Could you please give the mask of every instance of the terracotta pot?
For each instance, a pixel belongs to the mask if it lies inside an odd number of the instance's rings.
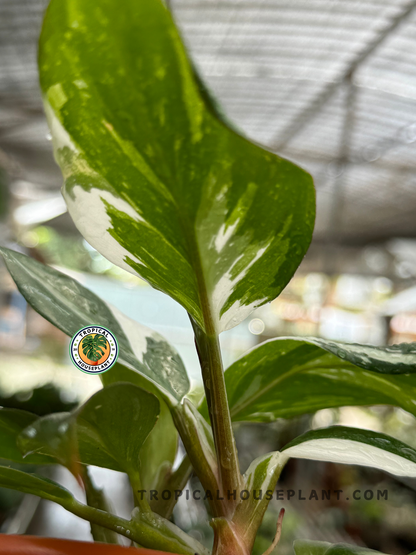
[[[117,546],[106,544],[49,538],[45,538],[32,536],[10,535],[0,534],[0,555],[134,555],[171,555],[164,552],[147,549],[140,549]]]

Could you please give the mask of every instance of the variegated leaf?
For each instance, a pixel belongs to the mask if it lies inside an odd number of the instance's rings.
[[[233,522],[249,551],[251,551],[257,532],[274,491],[281,472],[284,466],[287,461],[286,457],[279,452],[274,452],[262,456],[256,459],[251,463],[244,476],[246,495],[247,499],[241,501],[237,507],[233,518]]]
[[[311,240],[315,207],[314,190],[310,176],[295,165],[254,145],[228,127],[218,116],[207,96],[203,93],[170,14],[161,0],[124,0],[122,11],[117,0],[100,0],[97,4],[80,0],[52,0],[47,11],[40,42],[40,75],[46,112],[54,142],[55,155],[65,178],[63,193],[74,222],[87,241],[112,262],[131,272],[136,273],[183,305],[200,328],[211,335],[236,326],[255,308],[275,298],[287,283],[302,259]]]
[[[95,324],[106,327],[113,332],[119,342],[119,361],[129,370],[138,374],[156,388],[170,405],[174,405],[189,391],[189,381],[182,361],[175,349],[160,335],[124,315],[117,309],[104,301],[70,277],[29,257],[2,247],[0,251],[4,258],[7,267],[22,294],[30,305],[40,314],[68,335],[72,336],[83,327]],[[114,373],[114,369],[102,375],[103,381],[107,380],[111,382],[114,377],[107,377],[106,374]],[[124,376],[124,381],[131,381]]]
[[[353,405],[369,405],[382,404],[396,406],[416,415],[416,343],[380,347],[342,343],[322,339],[278,338],[266,342],[254,348],[230,366],[225,373],[226,386],[233,421],[273,421],[280,417],[289,417],[312,412],[325,408]],[[207,414],[206,406],[201,410]]]
[[[384,434],[368,430],[339,426],[334,426],[328,428],[310,431],[300,436],[285,446],[281,451],[282,457],[291,458],[298,458],[371,467],[399,476],[416,477],[416,450],[402,442]]]

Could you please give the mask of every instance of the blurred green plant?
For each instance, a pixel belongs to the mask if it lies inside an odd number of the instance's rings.
[[[0,167],[0,220],[7,216],[8,211],[9,199],[9,192],[7,183],[8,181],[8,177],[6,171]]]
[[[190,385],[186,370],[177,352],[161,336],[130,319],[72,279],[19,253],[1,248],[7,266],[20,291],[33,308],[69,336],[93,322],[112,330],[120,345],[119,364],[101,376],[104,389],[73,411],[38,419],[22,411],[0,410],[0,456],[20,463],[65,465],[85,486],[88,504],[81,503],[61,486],[42,477],[6,467],[0,467],[0,485],[52,500],[91,523],[92,533],[97,541],[116,542],[114,531],[145,547],[186,555],[205,554],[209,550],[169,520],[178,496],[193,469],[205,490],[211,511],[214,555],[249,555],[282,469],[291,457],[370,466],[400,476],[416,476],[416,450],[398,440],[373,431],[335,426],[306,432],[275,452],[257,457],[242,475],[232,427],[232,421],[269,421],[347,404],[390,404],[415,414],[416,345],[376,347],[312,339],[281,338],[259,345],[224,372],[218,335],[242,322],[254,309],[276,298],[292,277],[311,241],[315,212],[315,195],[311,177],[299,167],[249,142],[226,123],[191,65],[170,13],[160,0],[124,0],[122,10],[116,1],[52,0],[46,14],[40,41],[39,60],[41,84],[56,156],[65,180],[63,192],[72,218],[86,241],[111,262],[140,277],[181,304],[189,313],[201,366],[205,398],[188,397]],[[103,493],[98,494],[88,472],[89,464],[124,471],[129,477],[136,503],[130,521],[112,514]],[[303,542],[294,544],[297,554],[352,553],[363,548]],[[173,470],[179,432],[187,453],[177,469]],[[279,513],[276,537],[266,553],[270,553],[279,540],[283,513]],[[153,499],[151,489],[170,491],[169,498]]]
[[[52,384],[47,384],[28,390],[19,391],[11,395],[7,394],[0,389],[0,406],[7,408],[20,409],[37,415],[42,416],[56,412],[63,412],[72,410],[76,405],[76,401],[67,401],[62,399],[62,392]]]

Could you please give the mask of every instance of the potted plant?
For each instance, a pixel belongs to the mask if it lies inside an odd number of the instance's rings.
[[[371,431],[336,426],[307,432],[276,452],[261,455],[241,474],[232,422],[265,421],[313,412],[322,408],[373,403],[396,405],[415,415],[416,353],[415,344],[375,347],[316,339],[278,338],[259,345],[223,371],[219,335],[243,321],[254,309],[276,298],[291,278],[310,245],[315,217],[315,194],[311,177],[296,165],[253,144],[230,126],[201,82],[187,54],[169,11],[160,0],[96,0],[52,0],[46,13],[40,41],[39,62],[41,85],[56,158],[64,177],[63,195],[75,224],[85,239],[111,262],[139,276],[180,303],[190,315],[206,396],[196,402],[189,397],[189,380],[180,356],[162,336],[130,319],[71,278],[24,255],[2,248],[4,260],[21,293],[32,307],[71,338],[83,327],[95,324],[110,329],[119,342],[118,363],[100,375],[104,387],[74,411],[40,417],[13,409],[0,411],[0,458],[24,464],[63,465],[75,475],[86,491],[86,504],[77,501],[69,491],[39,474],[29,474],[3,465],[0,469],[0,485],[52,500],[89,522],[95,541],[115,544],[121,534],[136,546],[185,555],[206,555],[209,550],[170,521],[171,513],[192,471],[198,476],[211,509],[215,555],[248,555],[283,467],[291,457],[372,466],[400,476],[416,476],[416,451],[396,439]],[[137,504],[129,521],[113,514],[103,492],[97,489],[89,473],[89,464],[126,472]],[[360,548],[300,540],[294,544],[297,555],[353,552]],[[180,465],[174,470],[178,433],[187,451]],[[277,532],[268,554],[278,542],[284,512],[279,513]],[[7,551],[16,538],[0,540],[0,554]],[[113,547],[97,545],[88,552],[112,553]]]

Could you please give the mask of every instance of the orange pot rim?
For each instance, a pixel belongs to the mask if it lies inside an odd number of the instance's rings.
[[[165,552],[150,549],[126,547],[101,543],[51,538],[47,538],[36,536],[0,534],[0,555],[131,555],[172,555]]]

